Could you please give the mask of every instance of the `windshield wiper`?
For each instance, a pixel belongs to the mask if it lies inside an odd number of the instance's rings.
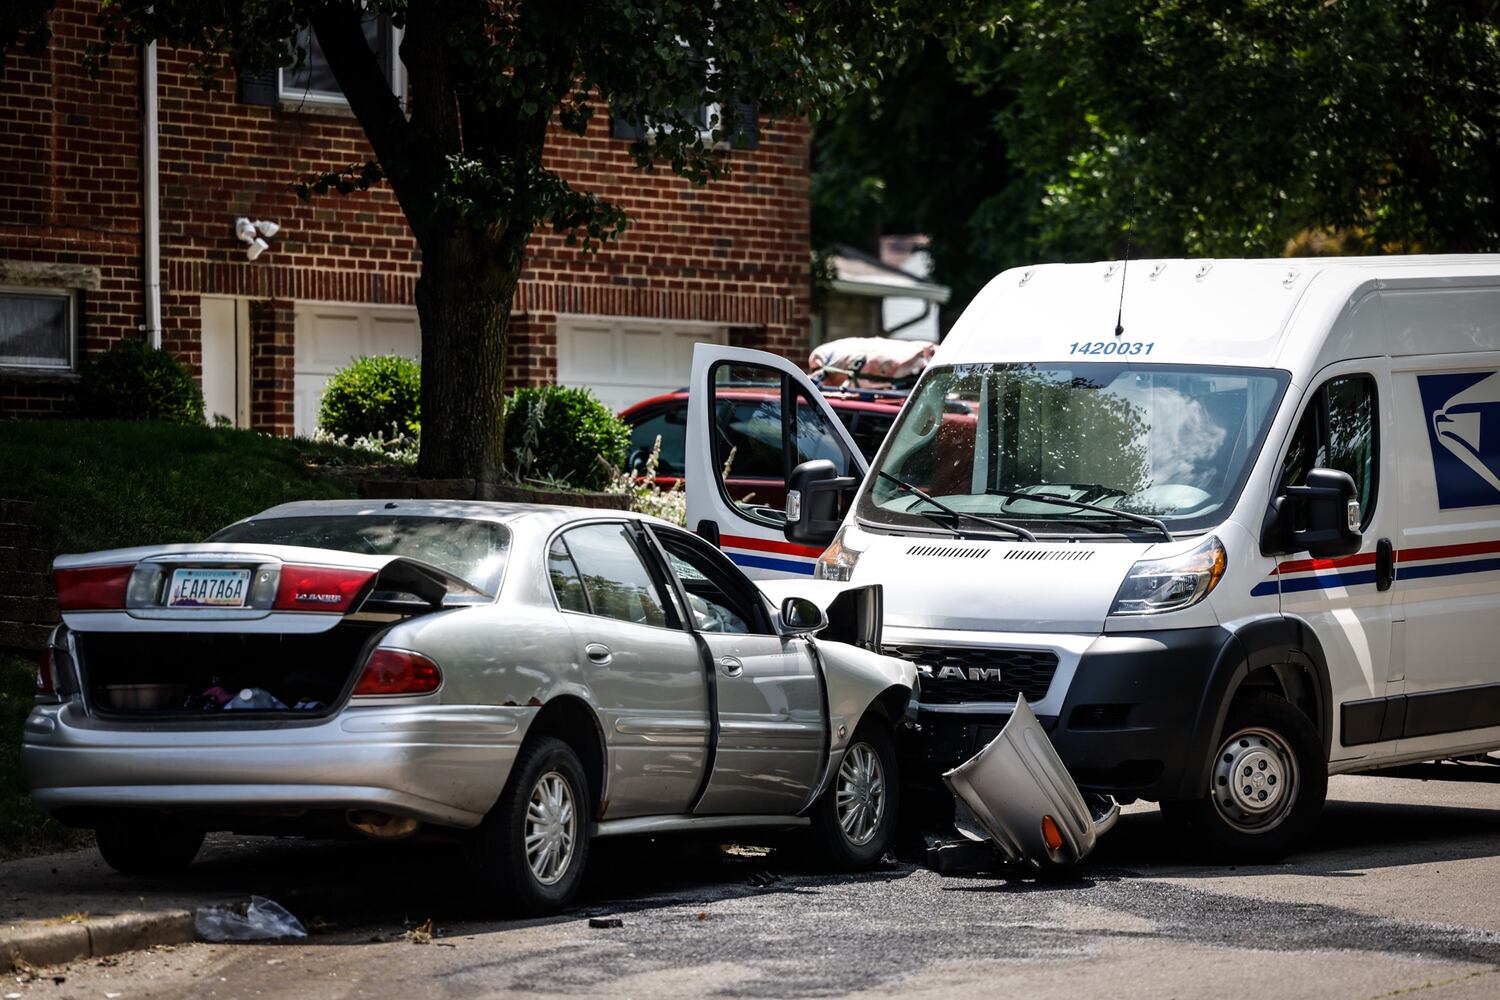
[[[962,520],[970,520],[1012,534],[1029,542],[1036,542],[1035,534],[1021,527],[975,514],[957,510],[937,500],[919,488],[896,476],[878,469],[878,475],[894,483],[902,490],[935,507],[953,518],[955,526]]]
[[[1172,542],[1174,538],[1164,522],[1159,519],[1133,512],[1077,500],[1057,494],[1047,493],[1035,493],[988,488],[985,493],[1013,500],[1038,500],[1072,507],[1076,509],[1093,511],[1108,514],[1124,520],[1148,526],[1160,532],[1165,541]]]

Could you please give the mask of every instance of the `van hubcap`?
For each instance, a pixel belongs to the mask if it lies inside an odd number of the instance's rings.
[[[836,806],[838,819],[847,841],[856,846],[863,846],[873,838],[884,814],[885,804],[885,777],[879,755],[868,744],[858,743],[847,751],[840,769],[836,789]]]
[[[1295,756],[1283,738],[1273,731],[1257,728],[1247,728],[1234,734],[1223,743],[1216,759],[1211,793],[1218,812],[1232,826],[1242,831],[1258,833],[1271,829],[1284,820],[1296,799],[1298,774]]]
[[[534,877],[543,885],[554,885],[568,872],[573,854],[576,835],[576,813],[571,786],[559,772],[549,771],[539,778],[532,791],[528,804],[524,833],[525,837],[524,847],[528,863]]]

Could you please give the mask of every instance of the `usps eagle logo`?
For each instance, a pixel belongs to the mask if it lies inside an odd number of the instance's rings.
[[[1425,413],[1440,509],[1450,509],[1500,505],[1500,371],[1417,375]]]

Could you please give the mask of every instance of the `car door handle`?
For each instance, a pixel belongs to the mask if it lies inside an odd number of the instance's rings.
[[[585,652],[591,662],[601,665],[606,665],[611,661],[612,657],[610,648],[606,645],[595,642],[586,645]]]
[[[731,677],[739,676],[742,672],[743,668],[743,663],[739,658],[732,656],[722,656],[719,661],[720,666],[724,674]]]

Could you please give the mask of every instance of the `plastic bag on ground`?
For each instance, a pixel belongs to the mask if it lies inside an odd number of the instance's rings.
[[[194,927],[199,938],[208,942],[256,941],[305,938],[308,932],[298,919],[278,903],[264,897],[252,896],[248,903],[199,908],[194,915]]]

